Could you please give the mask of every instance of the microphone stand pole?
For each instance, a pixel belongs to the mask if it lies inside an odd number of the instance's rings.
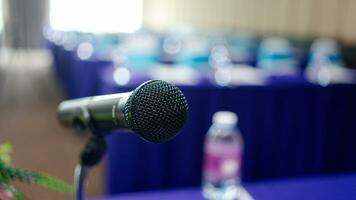
[[[75,200],[85,200],[85,195],[87,184],[87,180],[89,173],[90,168],[98,164],[106,152],[106,143],[104,137],[99,134],[93,134],[95,135],[91,137],[82,151],[80,155],[80,163],[76,166],[74,175],[75,195]]]
[[[85,200],[85,195],[87,183],[87,179],[89,171],[89,167],[78,164],[75,169],[74,179],[75,181],[75,199],[78,200]]]

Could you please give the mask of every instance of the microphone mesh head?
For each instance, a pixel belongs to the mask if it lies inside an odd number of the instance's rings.
[[[188,105],[185,97],[179,88],[166,82],[159,80],[152,81],[148,81],[133,91],[128,100],[125,106],[125,119],[132,130],[140,135],[145,140],[155,143],[161,143],[171,139],[176,136],[185,123],[187,118]]]

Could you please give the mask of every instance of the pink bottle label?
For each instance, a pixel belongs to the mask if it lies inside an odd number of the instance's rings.
[[[219,181],[236,178],[241,175],[242,153],[242,145],[238,143],[228,143],[220,141],[207,141],[204,151],[205,152],[204,171],[204,177],[210,181]]]

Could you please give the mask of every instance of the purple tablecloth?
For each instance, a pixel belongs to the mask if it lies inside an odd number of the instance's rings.
[[[254,199],[259,200],[351,200],[356,199],[356,174],[344,175],[329,177],[323,177],[305,178],[275,181],[255,183],[245,184],[246,189]],[[151,192],[146,192],[129,194],[108,198],[94,199],[97,200],[204,200],[199,189],[185,189],[183,190],[157,191]]]

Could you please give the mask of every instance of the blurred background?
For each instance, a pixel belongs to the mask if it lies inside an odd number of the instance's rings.
[[[304,176],[356,172],[356,162],[352,153],[356,150],[356,127],[355,123],[356,103],[356,28],[355,23],[356,1],[348,0],[124,0],[0,0],[0,118],[0,143],[9,142],[13,145],[13,164],[19,167],[46,172],[71,182],[78,156],[89,135],[62,128],[57,122],[56,111],[58,103],[65,99],[129,91],[148,79],[161,79],[178,85],[187,97],[190,107],[189,120],[181,134],[167,144],[157,145],[148,144],[133,136],[126,134],[113,134],[108,137],[109,151],[105,161],[95,168],[91,177],[88,191],[91,196],[111,195],[128,192],[189,187],[198,187],[201,182],[204,137],[210,125],[213,113],[219,110],[229,110],[238,114],[240,128],[245,141],[243,180],[247,182]],[[38,188],[19,184],[20,189],[32,199],[69,199],[67,196]]]

